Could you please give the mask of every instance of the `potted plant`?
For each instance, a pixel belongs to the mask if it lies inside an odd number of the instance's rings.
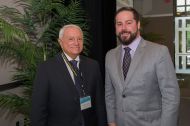
[[[22,96],[14,94],[0,94],[0,108],[6,110],[10,113],[20,114],[24,115],[25,119],[25,125],[30,125],[29,116],[31,101],[32,86],[33,82],[35,76],[38,63],[42,62],[56,53],[61,50],[60,49],[57,41],[59,30],[64,24],[68,24],[72,23],[80,26],[84,32],[84,54],[88,54],[89,39],[88,28],[88,22],[86,18],[85,12],[81,6],[79,1],[71,1],[66,6],[62,0],[20,0],[15,3],[23,8],[23,12],[21,12],[15,8],[10,8],[6,6],[1,7],[0,10],[0,56],[2,63],[6,63],[17,64],[15,68],[15,73],[12,78],[12,81],[19,83],[23,90]]]

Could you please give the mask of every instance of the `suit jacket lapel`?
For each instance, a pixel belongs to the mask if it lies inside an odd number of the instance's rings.
[[[84,74],[83,76],[85,76],[85,71],[86,73],[85,69],[86,71],[86,65],[88,64],[85,64],[85,58],[82,56],[80,56],[80,60],[79,67],[80,71]]]
[[[56,57],[58,62],[58,64],[60,67],[59,68],[61,69],[57,69],[61,72],[59,73],[65,77],[62,78],[66,80],[64,80],[65,83],[64,84],[68,85],[68,89],[70,86],[71,90],[71,91],[76,92],[76,95],[78,95],[77,91],[72,78],[65,63],[63,58],[62,57],[60,52]]]
[[[87,87],[87,93],[89,90],[89,85],[87,85],[88,77],[89,73],[88,75],[89,71],[89,68],[88,70],[89,67],[86,67],[90,65],[88,63],[84,56],[81,56],[80,54],[80,59],[79,68],[82,74],[83,80],[84,82],[83,83],[85,87],[86,89]]]
[[[145,49],[144,48],[146,44],[146,42],[142,39],[139,44],[132,59],[131,64],[129,68],[129,69],[125,82],[125,87],[129,84],[130,80],[131,80],[134,73],[135,72],[139,72],[135,70],[138,65],[140,64],[141,58],[143,58],[144,51]]]
[[[122,62],[121,64],[122,60],[122,46],[120,45],[117,49],[115,57],[116,57],[116,65],[118,72],[118,76],[120,81],[121,82],[117,84],[120,84],[120,86],[123,90],[124,83],[124,79],[122,67]]]

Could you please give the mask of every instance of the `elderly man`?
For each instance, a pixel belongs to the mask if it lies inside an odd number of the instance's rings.
[[[76,25],[70,24],[71,25],[66,25],[61,29],[59,33],[59,37],[58,41],[63,51],[54,57],[50,59],[39,65],[34,83],[34,86],[32,98],[32,103],[31,120],[32,126],[105,126],[106,124],[105,102],[104,100],[102,80],[98,63],[94,60],[80,55],[83,49],[83,33],[80,27]]]

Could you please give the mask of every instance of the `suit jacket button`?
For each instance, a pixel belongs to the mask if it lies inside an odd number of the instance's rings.
[[[124,94],[121,96],[124,98],[127,96]]]

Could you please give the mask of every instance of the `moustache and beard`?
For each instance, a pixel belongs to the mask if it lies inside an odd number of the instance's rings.
[[[132,43],[135,39],[137,37],[138,29],[137,30],[137,31],[133,33],[129,31],[125,30],[123,30],[120,32],[119,33],[117,36],[121,44],[126,45],[128,45]],[[130,34],[128,35],[129,37],[129,38],[126,36],[121,36],[124,34]]]

